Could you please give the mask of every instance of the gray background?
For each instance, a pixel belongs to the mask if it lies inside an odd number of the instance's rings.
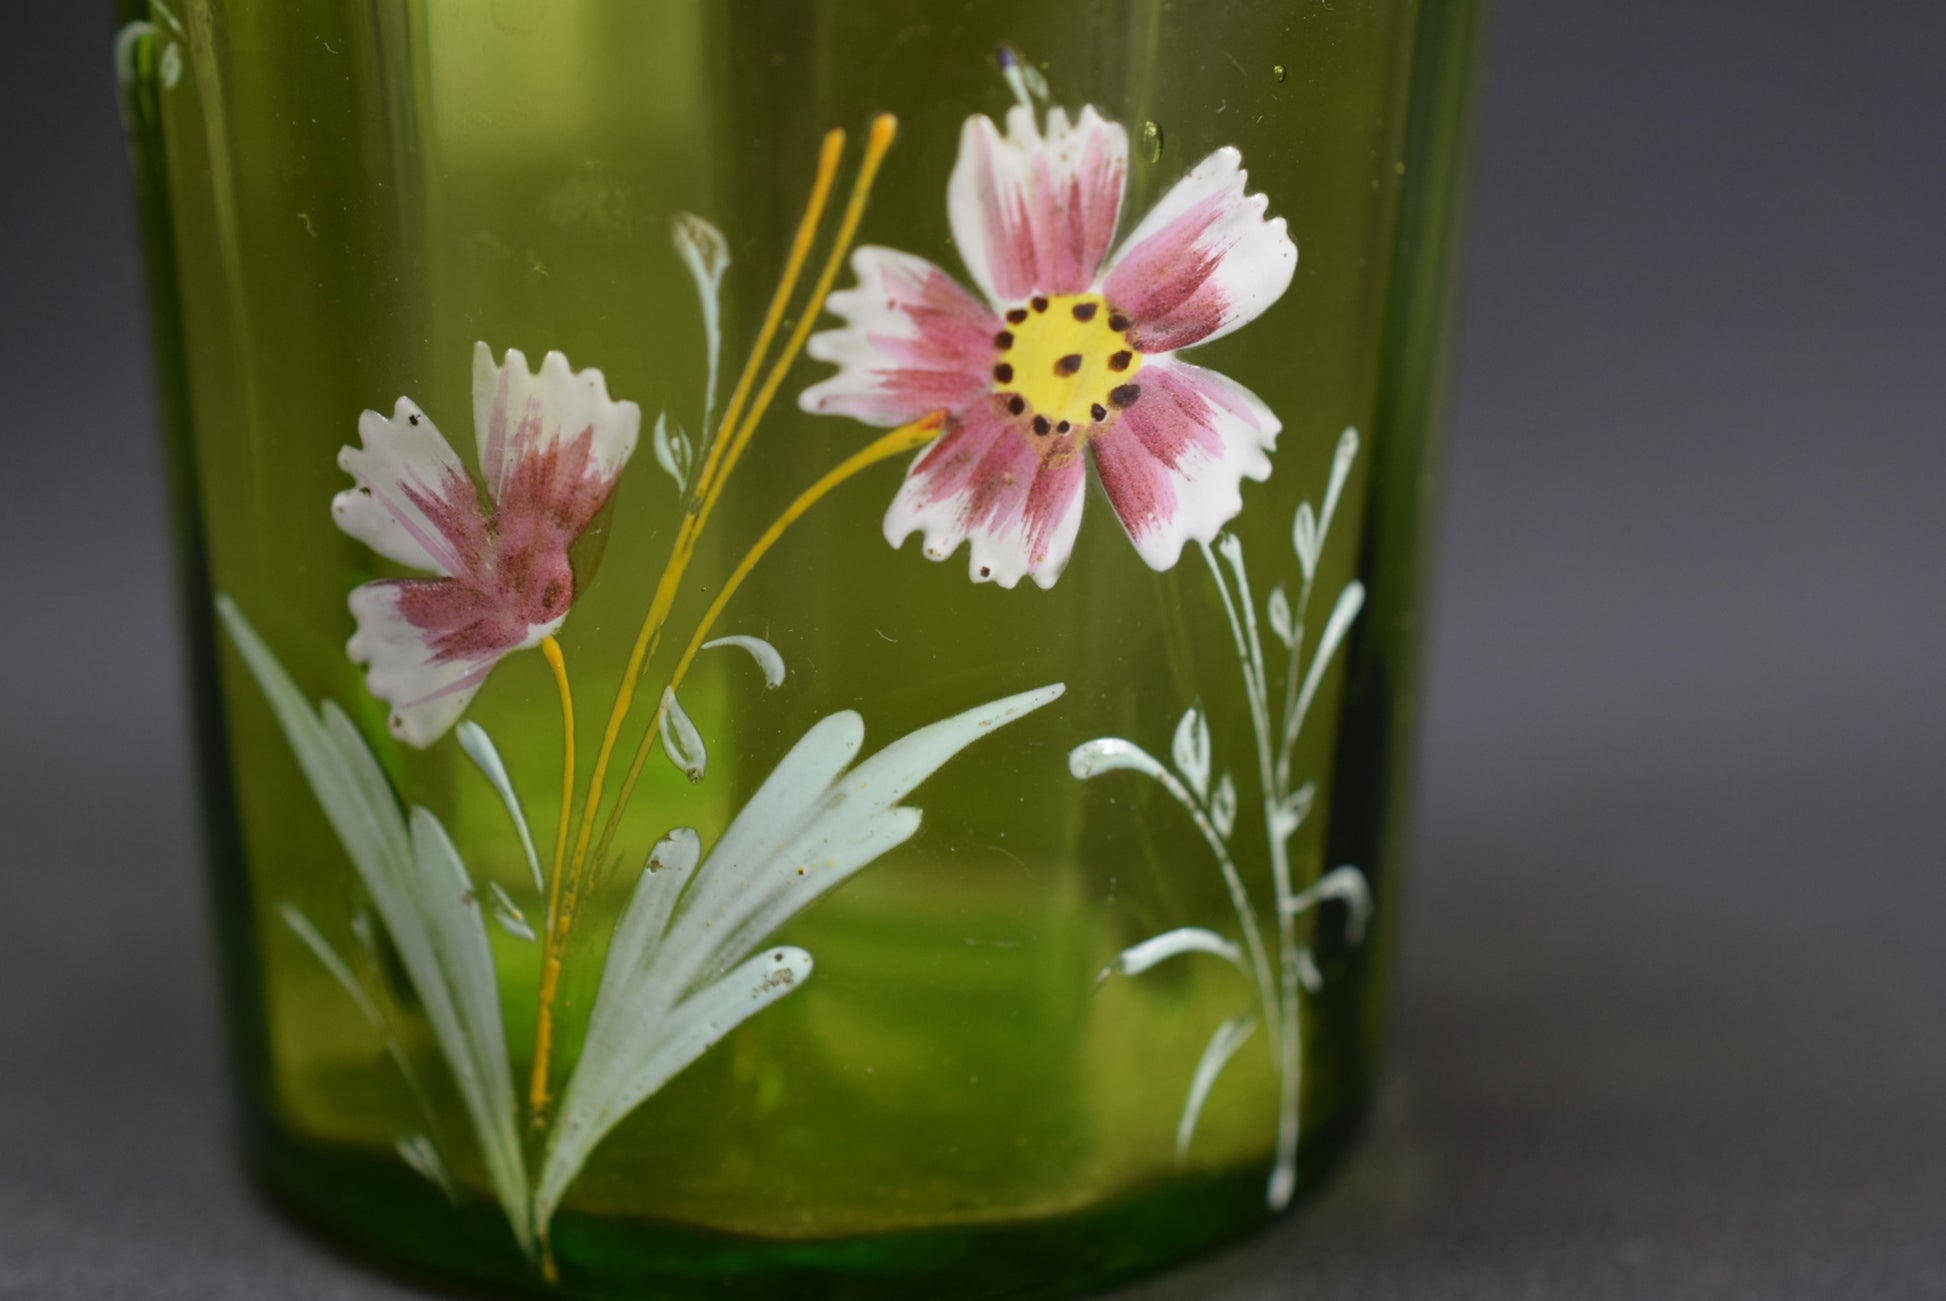
[[[1942,81],[1946,12],[1939,4],[1506,0],[1491,40],[1436,602],[1417,858],[1391,1070],[1369,1141],[1334,1186],[1297,1218],[1227,1254],[1126,1294],[1128,1301],[1255,1301],[1266,1298],[1946,1297],[1946,687],[1945,510]],[[8,604],[0,689],[0,1298],[404,1298],[407,1290],[333,1255],[256,1200],[232,1163],[184,766],[186,751],[135,263],[110,87],[105,4],[10,6],[0,245],[0,564]]]

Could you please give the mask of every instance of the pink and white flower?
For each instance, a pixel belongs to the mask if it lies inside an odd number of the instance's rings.
[[[968,541],[972,578],[1011,587],[1024,575],[1049,588],[1068,561],[1081,518],[1087,451],[1109,501],[1142,558],[1158,571],[1173,567],[1187,541],[1209,542],[1241,508],[1240,481],[1266,479],[1280,421],[1254,394],[1228,378],[1180,359],[1178,352],[1232,332],[1264,312],[1289,288],[1298,256],[1282,218],[1266,219],[1267,198],[1246,193],[1240,153],[1227,147],[1210,154],[1167,193],[1111,256],[1127,173],[1127,133],[1086,106],[1072,121],[1059,107],[1049,110],[1044,134],[1025,104],[1009,111],[1005,136],[985,115],[968,119],[947,193],[951,232],[979,298],[922,258],[880,247],[861,247],[852,258],[859,284],[828,301],[845,326],[814,336],[808,351],[839,371],[801,394],[802,407],[890,427],[944,410],[944,434],[916,458],[884,521],[887,539],[895,548],[916,530],[929,557],[941,560]]]
[[[394,735],[419,748],[432,744],[458,720],[489,671],[506,654],[538,645],[562,626],[577,592],[568,550],[600,513],[637,442],[641,415],[636,403],[611,401],[600,370],[573,371],[561,352],[547,352],[538,373],[529,373],[523,353],[511,349],[497,368],[487,344],[477,344],[474,359],[474,416],[485,498],[446,439],[414,402],[400,397],[390,418],[368,410],[359,418],[360,447],[343,447],[338,464],[358,482],[333,498],[337,526],[386,558],[437,577],[372,581],[353,590],[348,603],[358,626],[346,649],[352,661],[367,666],[368,689],[393,706],[388,726]]]

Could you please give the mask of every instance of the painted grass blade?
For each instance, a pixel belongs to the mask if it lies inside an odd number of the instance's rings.
[[[916,832],[921,813],[898,802],[974,741],[1059,697],[1064,688],[1057,684],[983,705],[909,734],[852,768],[863,742],[863,724],[856,712],[842,711],[813,724],[758,787],[699,866],[696,833],[682,828],[662,841],[615,929],[581,1055],[564,1090],[537,1187],[534,1222],[543,1236],[561,1197],[595,1147],[618,1122],[742,1021],[797,988],[811,972],[811,955],[790,946],[761,947],[784,922]]]
[[[773,689],[782,685],[786,676],[786,665],[781,655],[771,643],[762,638],[750,635],[730,635],[702,642],[701,650],[728,646],[743,649],[755,660],[764,675],[766,688]]]
[[[1243,1015],[1225,1022],[1214,1031],[1197,1065],[1178,1125],[1175,1151],[1178,1164],[1185,1162],[1202,1111],[1210,1093],[1222,1071],[1257,1026],[1254,1016]]]
[[[392,940],[465,1106],[493,1189],[523,1250],[532,1250],[524,1167],[515,1120],[512,1082],[491,951],[477,895],[445,832],[430,813],[414,808],[408,820],[370,749],[343,711],[328,701],[316,712],[232,601],[218,597],[218,612],[245,664],[261,688],[317,798]]]
[[[515,828],[527,860],[537,893],[545,893],[545,887],[536,847],[508,771],[488,733],[477,722],[465,720],[458,724],[455,734],[462,749],[480,770],[499,796]]]
[[[1239,945],[1208,928],[1182,927],[1158,934],[1125,949],[1101,969],[1097,976],[1098,985],[1114,975],[1132,976],[1140,974],[1163,962],[1176,957],[1198,953],[1215,956],[1229,963],[1247,976],[1250,972]]]

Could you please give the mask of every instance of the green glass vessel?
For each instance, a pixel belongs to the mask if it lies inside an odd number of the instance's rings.
[[[124,0],[116,57],[146,238],[232,1042],[252,1164],[285,1204],[377,1257],[501,1293],[571,1296],[950,1298],[1067,1296],[1172,1261],[1265,1223],[1323,1177],[1358,1118],[1380,1046],[1395,903],[1436,380],[1475,11],[1473,3],[806,0]]]

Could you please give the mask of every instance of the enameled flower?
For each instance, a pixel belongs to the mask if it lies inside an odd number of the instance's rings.
[[[346,647],[353,662],[368,665],[367,686],[390,705],[392,734],[417,747],[428,746],[456,722],[495,663],[510,652],[536,646],[562,626],[577,591],[568,550],[602,509],[636,444],[641,417],[636,403],[611,401],[600,370],[573,371],[563,354],[549,351],[536,374],[516,349],[497,367],[483,342],[474,357],[474,415],[485,497],[433,422],[410,399],[400,398],[390,419],[367,410],[358,422],[362,447],[343,447],[338,464],[358,482],[332,502],[337,526],[387,558],[438,577],[373,581],[354,589],[348,602],[358,628]]]
[[[953,239],[984,302],[924,259],[884,248],[864,246],[852,258],[859,284],[828,301],[845,326],[813,337],[809,351],[840,370],[801,395],[803,408],[896,427],[938,410],[948,413],[944,434],[916,458],[884,521],[887,540],[895,547],[916,530],[929,557],[941,560],[969,540],[971,576],[1011,587],[1024,575],[1051,587],[1069,558],[1081,515],[1087,450],[1111,505],[1143,559],[1158,571],[1174,565],[1187,541],[1210,541],[1241,508],[1241,479],[1265,480],[1280,422],[1256,396],[1226,377],[1183,361],[1177,352],[1232,332],[1271,306],[1290,285],[1298,256],[1282,218],[1266,220],[1266,197],[1247,194],[1239,152],[1221,148],[1189,171],[1109,257],[1123,196],[1128,154],[1125,130],[1087,106],[1073,119],[1051,108],[1044,134],[1025,104],[1009,111],[1005,136],[985,115],[968,119],[947,193]]]

